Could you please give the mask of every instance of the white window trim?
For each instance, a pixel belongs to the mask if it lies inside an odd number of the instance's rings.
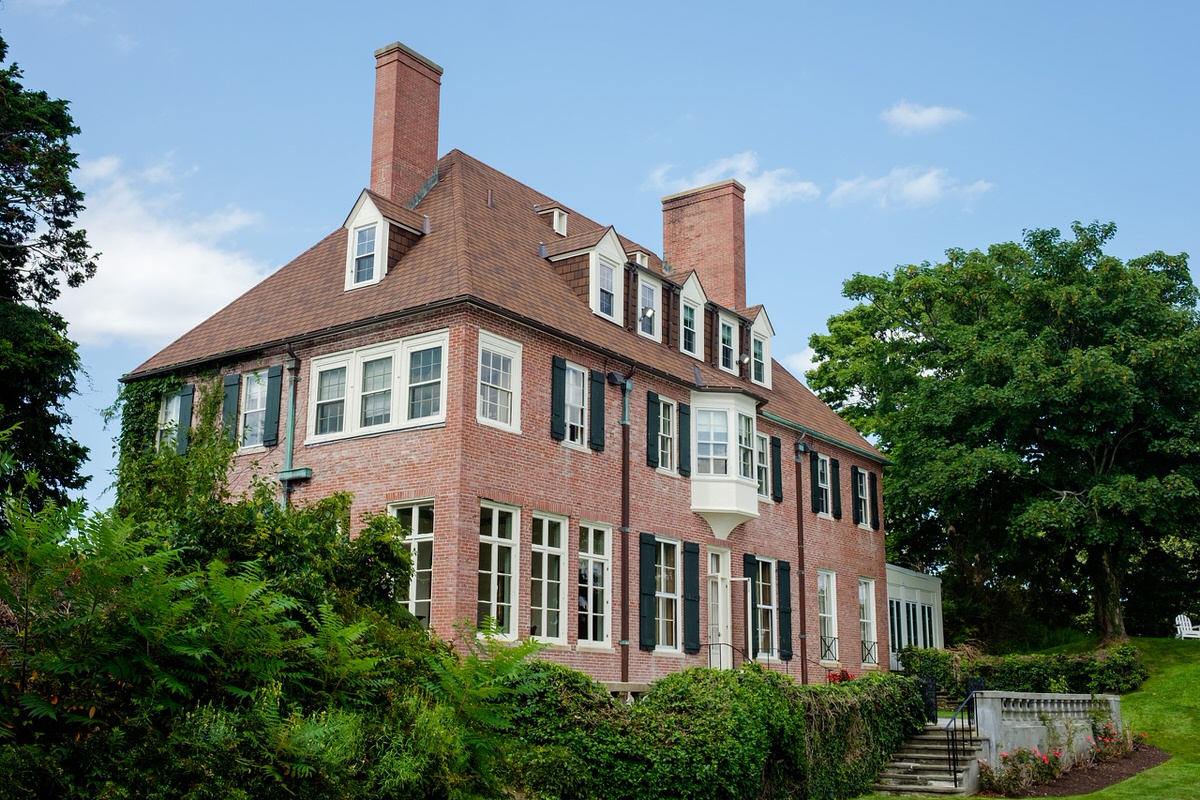
[[[479,334],[479,343],[476,362],[479,373],[477,377],[477,396],[476,400],[477,422],[484,425],[519,434],[521,430],[522,344],[481,330]],[[507,424],[484,415],[482,398],[478,391],[482,386],[483,381],[482,368],[482,356],[485,350],[511,358],[511,383],[509,389],[511,399],[510,420]]]
[[[590,255],[590,273],[592,277],[590,283],[591,307],[594,313],[603,318],[619,325],[624,325],[624,290],[625,278],[622,265],[617,261],[593,251]],[[611,269],[613,277],[613,314],[606,314],[601,311],[600,293],[600,270],[601,264]]]
[[[573,449],[586,450],[588,446],[590,418],[589,398],[590,390],[590,374],[588,369],[578,364],[567,361],[564,379],[564,437],[562,441],[562,445]],[[573,406],[569,401],[571,386],[571,377],[574,373],[581,376],[582,383],[581,390],[581,405]],[[576,407],[581,408],[580,433],[579,441],[572,441],[571,436],[572,423],[571,418],[571,410]]]
[[[856,513],[861,520],[858,524],[859,529],[871,530],[869,491],[868,484],[869,478],[868,473],[860,468],[855,473],[854,500]]]
[[[875,580],[871,578],[865,578],[859,577],[860,631],[861,641],[875,642],[875,661],[862,660],[863,665],[879,665],[879,643],[877,633],[877,626],[875,618]],[[866,598],[863,596],[865,588]]]
[[[237,427],[236,440],[238,444],[239,450],[258,450],[263,448],[262,440],[255,442],[245,442],[247,414],[261,412],[263,416],[263,423],[260,427],[260,437],[265,434],[265,421],[267,405],[267,369],[261,369],[242,373],[239,391],[239,403],[237,411]],[[248,398],[251,381],[257,382],[261,386],[262,407],[254,409],[248,409]]]
[[[760,614],[760,619],[754,620],[751,629],[757,631],[761,634],[762,628],[760,624],[762,610],[768,607],[771,613],[771,623],[768,627],[769,641],[770,647],[764,651],[761,647],[759,641],[755,643],[758,652],[756,657],[760,660],[770,660],[778,657],[779,634],[778,630],[779,620],[778,587],[779,580],[776,559],[756,556],[756,571],[754,576],[755,602],[756,613]],[[764,566],[771,578],[771,604],[765,607],[761,601],[761,576]]]
[[[682,588],[683,574],[681,541],[655,536],[655,604],[654,615],[655,637],[655,651],[673,653],[682,652]],[[674,632],[675,646],[659,644],[659,633],[660,629],[659,612],[660,600],[666,600],[674,604]],[[664,547],[671,548],[675,552],[674,565],[674,592],[659,589],[660,555]]]
[[[769,437],[763,434],[755,433],[755,469],[757,489],[759,497],[763,499],[770,499],[771,494],[770,455]]]
[[[496,576],[494,555],[497,547],[511,547],[509,595],[509,630],[500,630],[497,637],[506,640],[516,640],[520,638],[521,609],[520,604],[521,590],[520,592],[521,517],[519,508],[482,500],[480,504],[480,515],[486,510],[494,512],[507,512],[512,514],[512,539],[506,539],[495,536],[485,537],[477,530],[477,539],[480,545],[487,544],[493,546],[492,575],[493,596],[489,601],[491,613],[487,615],[495,618],[496,602],[494,595]],[[479,565],[477,560],[475,573],[479,576]],[[478,587],[476,604],[478,613]]]
[[[695,358],[702,360],[704,347],[703,332],[703,307],[683,299],[680,309],[680,330],[679,343],[680,351]],[[693,343],[694,349],[689,351],[685,345],[685,311],[688,307],[694,311],[693,320],[695,324],[694,330],[695,334]]]
[[[738,412],[737,422],[738,477],[743,480],[753,481],[757,484],[756,421],[753,415]],[[749,422],[748,431],[743,438],[743,422]]]
[[[832,512],[831,461],[829,456],[818,452],[818,464],[817,483],[818,489],[822,494],[824,509],[818,512],[818,516],[823,518],[832,519]],[[822,473],[825,477],[822,484]]]
[[[570,531],[568,518],[543,512],[532,512],[530,580],[530,613],[534,612],[532,587],[535,579],[543,582],[543,615],[550,610],[546,605],[547,599],[544,589],[549,584],[550,578],[544,573],[541,578],[534,578],[532,574],[533,566],[541,555],[543,568],[549,556],[559,556],[558,596],[559,636],[550,636],[542,632],[534,634],[531,626],[529,637],[552,644],[566,644],[572,616],[568,602],[568,590],[571,572],[568,559],[568,539]],[[533,535],[542,524],[544,534],[547,523],[556,523],[559,528],[559,545],[556,547],[549,545],[544,537],[541,545],[534,542]]]
[[[676,402],[667,398],[660,396],[659,401],[659,454],[658,471],[673,475],[677,473],[679,430],[678,407]],[[663,432],[663,424],[664,412],[666,408],[670,408],[670,419],[671,431],[669,435]],[[670,462],[664,465],[664,443],[667,443],[666,452]]]
[[[838,625],[836,579],[836,573],[829,570],[818,570],[818,585],[817,600],[818,622],[818,657],[822,656],[824,648],[820,638],[827,636],[833,640],[833,660],[823,659],[820,663],[835,664],[840,663],[840,643],[838,639]],[[828,585],[825,594],[825,602],[826,608],[822,610],[821,595],[821,584],[823,580]],[[822,624],[828,620],[828,630],[822,630]]]
[[[722,314],[718,318],[718,344],[717,365],[722,370],[734,375],[738,374],[738,365],[739,327],[735,321]],[[725,366],[724,359],[726,348],[723,336],[726,329],[730,330],[730,343],[729,347],[730,357],[730,366]]]
[[[636,328],[638,335],[661,343],[662,333],[662,285],[646,276],[640,275],[638,281],[638,318]],[[653,294],[651,305],[644,307],[643,291],[647,287]],[[653,312],[648,321],[651,325],[653,331],[647,332],[643,329],[647,308]]]
[[[388,239],[388,224],[378,213],[365,213],[365,208],[355,220],[353,225],[348,227],[348,238],[346,260],[345,282],[344,289],[348,291],[378,284],[386,272],[386,243]],[[375,228],[372,278],[364,281],[356,281],[357,244],[359,232],[371,227]]]
[[[311,359],[309,367],[308,428],[306,445],[404,429],[427,427],[444,424],[446,419],[449,346],[448,330],[442,330]],[[441,363],[439,413],[424,417],[409,419],[409,360],[412,353],[434,347],[441,347]],[[390,421],[385,424],[364,427],[360,424],[362,367],[364,363],[384,357],[392,357],[392,388]],[[344,422],[342,431],[317,435],[317,390],[320,372],[345,366],[347,372],[344,402]]]
[[[751,339],[751,353],[750,376],[753,383],[769,388],[772,384],[770,342],[768,338],[757,333],[753,333]],[[756,377],[756,370],[760,363],[762,367],[763,376],[761,380]],[[761,347],[762,358],[760,360],[756,351],[756,346]]]
[[[596,531],[602,531],[604,535],[604,544],[603,553],[597,553],[591,549],[578,551],[578,564],[582,570],[582,562],[586,559],[589,567],[601,565],[603,585],[601,589],[603,596],[602,623],[602,639],[578,638],[579,607],[574,615],[577,640],[577,646],[581,648],[609,648],[611,640],[612,568],[611,560],[612,544],[612,529],[610,525],[585,521],[581,521],[579,527],[581,532],[586,528],[589,532],[589,549],[594,538],[591,534]],[[586,589],[593,592],[595,588],[592,584],[591,577],[592,573],[589,569]],[[577,580],[576,585],[577,600],[580,586]]]
[[[423,532],[410,530],[400,544],[407,548],[412,557],[412,572],[407,590],[407,599],[401,599],[398,592],[395,600],[404,606],[416,617],[418,609],[417,604],[424,601],[416,598],[419,578],[418,569],[419,560],[414,548],[427,544],[433,548],[435,531]],[[434,500],[429,498],[388,504],[388,515],[398,518],[402,510],[409,510],[413,519],[418,519],[418,509],[426,507],[434,508]],[[432,562],[430,571],[430,596],[427,601],[430,605],[429,617],[423,619],[424,626],[428,628],[431,622],[433,604],[432,589],[434,579]],[[433,521],[436,527],[436,513]]]
[[[181,410],[182,388],[163,394],[160,404],[155,436],[155,445],[156,451],[161,452],[164,448],[173,449],[178,441],[178,433],[182,415]]]
[[[694,469],[696,474],[713,478],[727,479],[737,477],[737,469],[730,469],[734,460],[736,444],[731,444],[730,408],[696,408],[693,413],[696,429],[694,458],[695,462]],[[718,472],[712,469],[705,470],[702,466],[702,460],[707,459],[710,463],[716,460],[715,450],[707,456],[701,455],[701,445],[708,443],[701,439],[702,422],[708,414],[723,416],[725,420],[724,461],[724,469]],[[720,443],[714,437],[711,443],[714,447]],[[717,426],[713,426],[714,432]]]

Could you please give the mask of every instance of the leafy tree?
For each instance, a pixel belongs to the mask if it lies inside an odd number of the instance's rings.
[[[891,556],[905,562],[944,569],[954,587],[953,602],[1023,597],[1028,612],[1056,618],[1087,605],[1103,641],[1126,639],[1121,596],[1130,565],[1170,536],[1194,541],[1200,444],[1200,320],[1186,256],[1157,252],[1125,262],[1102,252],[1116,226],[1073,224],[1074,240],[1064,240],[1056,229],[1026,231],[1023,242],[994,245],[985,252],[949,249],[945,263],[900,266],[890,275],[856,275],[845,283],[844,294],[860,304],[830,319],[828,335],[814,335],[811,343],[822,363],[808,374],[809,386],[878,444],[895,464],[888,476],[888,498]],[[997,618],[994,604],[977,610],[976,620]]]
[[[87,479],[78,474],[87,450],[60,431],[71,420],[63,413],[62,402],[76,390],[74,374],[79,365],[75,344],[66,337],[66,323],[47,307],[60,293],[60,280],[76,287],[96,272],[96,255],[89,249],[85,232],[73,225],[82,207],[83,194],[70,181],[77,159],[67,140],[79,132],[69,115],[67,102],[22,87],[20,69],[12,63],[0,69],[0,426],[21,425],[10,443],[23,470],[36,469],[41,480],[34,502],[64,501],[66,490],[82,488]],[[0,38],[0,64],[7,58],[7,44]]]

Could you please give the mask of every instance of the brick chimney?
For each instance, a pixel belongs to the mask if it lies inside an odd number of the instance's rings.
[[[710,300],[730,309],[746,309],[744,201],[745,187],[735,180],[731,179],[663,198],[663,254],[675,271],[696,271]]]
[[[370,188],[376,193],[405,205],[414,197],[433,172],[438,158],[439,97],[442,68],[397,41],[376,51],[376,83]]]

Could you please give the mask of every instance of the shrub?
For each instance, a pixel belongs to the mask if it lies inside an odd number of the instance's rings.
[[[1000,763],[994,767],[985,761],[980,761],[980,781],[983,789],[1009,796],[1014,796],[1022,793],[1031,786],[1052,781],[1064,773],[1068,768],[1063,759],[1061,749],[1046,753],[1039,752],[1037,748],[1019,748],[1010,753],[1006,752],[1000,753]]]
[[[1000,691],[1037,692],[1062,692],[1083,694],[1124,693],[1136,690],[1149,676],[1134,645],[1127,644],[1078,655],[1023,655],[985,656],[966,651],[905,648],[900,655],[907,674],[933,679],[941,690],[958,697],[965,696],[965,680],[968,675],[982,678],[987,688]]]

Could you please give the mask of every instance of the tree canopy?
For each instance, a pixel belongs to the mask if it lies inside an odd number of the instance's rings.
[[[808,374],[810,387],[880,446],[895,464],[886,476],[891,557],[914,566],[942,570],[950,582],[946,590],[967,625],[996,617],[996,598],[1019,599],[1027,613],[1059,616],[1090,607],[1096,630],[1104,640],[1124,639],[1123,588],[1132,565],[1162,562],[1152,554],[1194,543],[1200,443],[1200,319],[1186,255],[1154,253],[1125,262],[1102,251],[1115,232],[1114,224],[1073,224],[1073,240],[1052,229],[1026,231],[1022,243],[997,244],[985,251],[949,249],[945,263],[900,266],[889,275],[856,275],[845,283],[844,294],[859,304],[829,321],[829,333],[811,338],[820,364]]]
[[[97,256],[89,248],[85,232],[74,225],[84,198],[70,178],[77,164],[67,140],[79,132],[68,111],[68,102],[23,87],[18,66],[12,63],[0,69],[0,428],[16,427],[9,443],[22,471],[34,470],[40,477],[33,502],[65,501],[67,490],[82,488],[87,479],[79,473],[88,450],[63,432],[70,421],[62,404],[76,390],[75,374],[79,367],[75,343],[66,336],[66,322],[48,306],[59,295],[61,281],[76,287],[95,273]],[[0,38],[0,64],[7,57],[7,44]]]

